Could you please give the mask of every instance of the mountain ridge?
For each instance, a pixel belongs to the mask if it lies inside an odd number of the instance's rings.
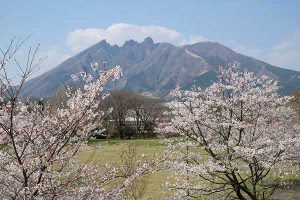
[[[149,37],[142,42],[131,40],[126,41],[122,46],[114,45],[110,45],[106,40],[102,40],[63,62],[56,67],[41,75],[26,82],[22,91],[22,96],[41,97],[51,97],[62,84],[67,85],[71,83],[70,74],[79,74],[83,69],[89,72],[93,73],[89,66],[91,62],[108,63],[106,67],[110,68],[116,65],[120,65],[123,71],[123,75],[122,79],[108,85],[106,89],[122,89],[140,93],[150,93],[155,96],[164,97],[178,84],[183,88],[188,88],[195,84],[204,87],[208,86],[212,81],[216,80],[218,66],[228,66],[229,63],[238,62],[241,68],[254,72],[257,76],[267,75],[279,81],[282,93],[287,94],[294,90],[300,89],[300,72],[292,70],[280,68],[247,56],[240,54],[225,46],[216,42],[201,42],[178,47],[168,43],[154,43],[152,39]]]

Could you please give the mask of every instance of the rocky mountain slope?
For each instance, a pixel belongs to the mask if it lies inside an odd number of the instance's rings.
[[[239,54],[228,48],[218,43],[212,42],[202,42],[178,47],[167,43],[154,43],[151,38],[146,38],[143,42],[139,43],[132,40],[126,41],[123,46],[111,45],[104,40],[92,46],[78,54],[70,58],[51,70],[41,75],[26,82],[26,83],[21,95],[35,97],[51,97],[62,84],[70,84],[72,80],[71,81],[70,74],[79,74],[83,69],[90,72],[90,62],[107,63],[106,67],[112,67],[119,64],[123,70],[123,78],[109,85],[108,88],[123,89],[141,93],[150,93],[155,96],[164,97],[178,84],[183,88],[188,88],[195,84],[204,87],[216,80],[218,66],[226,66],[230,63],[239,62],[241,68],[251,71],[258,75],[267,75],[279,81],[281,86],[281,93],[287,94],[296,89],[300,89],[300,72],[277,67],[247,56]]]

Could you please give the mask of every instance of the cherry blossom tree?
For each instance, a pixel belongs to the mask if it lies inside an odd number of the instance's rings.
[[[294,163],[299,151],[299,132],[295,124],[296,118],[294,110],[288,105],[292,98],[288,96],[281,96],[277,93],[278,89],[277,82],[264,76],[260,78],[255,77],[253,73],[246,71],[242,72],[235,64],[227,69],[220,69],[219,81],[214,83],[206,89],[202,89],[195,87],[189,91],[182,91],[178,88],[172,92],[173,101],[168,104],[171,109],[172,120],[159,131],[163,133],[171,133],[183,136],[174,140],[168,139],[168,151],[172,153],[167,162],[167,168],[173,173],[173,177],[166,184],[166,189],[173,191],[173,199],[207,197],[211,199],[266,199],[271,195],[278,182],[278,178],[288,173],[292,173],[295,168]]]
[[[66,94],[67,98],[66,103],[56,107],[56,111],[51,110],[50,106],[42,107],[35,102],[21,101],[20,94],[24,83],[42,61],[42,59],[36,59],[38,48],[34,50],[29,49],[28,57],[25,67],[21,66],[15,58],[16,51],[22,46],[24,41],[13,39],[6,50],[1,50],[0,65],[0,81],[1,85],[0,110],[0,199],[104,199],[121,198],[125,191],[142,175],[149,172],[153,163],[147,162],[138,162],[129,173],[126,169],[126,162],[118,166],[108,165],[101,167],[86,163],[80,163],[76,158],[79,152],[84,149],[86,143],[92,131],[101,127],[101,121],[108,114],[100,109],[101,103],[107,95],[103,88],[108,81],[118,79],[122,73],[119,66],[103,72],[94,77],[90,74],[82,72],[80,76],[72,75],[74,81],[79,80],[85,84],[77,90],[67,89]],[[7,68],[11,62],[20,67],[19,86],[14,86],[13,81],[16,77],[9,77]],[[92,62],[91,66],[94,70],[98,65]]]

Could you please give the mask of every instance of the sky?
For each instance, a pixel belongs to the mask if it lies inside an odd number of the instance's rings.
[[[26,42],[25,49],[30,45],[41,44],[39,56],[47,57],[36,76],[56,66],[61,62],[88,47],[104,39],[113,44],[121,45],[127,40],[132,39],[140,41],[149,36],[153,38],[155,42],[169,42],[178,46],[186,44],[204,41],[215,41],[227,46],[240,53],[251,56],[277,66],[300,71],[300,0],[182,0],[71,0],[0,0],[0,48],[4,49],[9,43],[13,36],[24,38],[32,34]],[[21,60],[25,58],[26,50],[22,50],[18,54]]]

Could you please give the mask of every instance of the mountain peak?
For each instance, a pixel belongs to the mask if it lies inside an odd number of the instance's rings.
[[[97,45],[97,46],[102,48],[106,48],[111,45],[108,43],[107,42],[105,39],[101,40]]]
[[[188,45],[191,46],[200,46],[214,48],[222,48],[231,49],[217,42],[211,41],[202,41],[204,42],[199,42],[192,44]]]
[[[144,39],[143,43],[146,44],[150,44],[150,45],[154,44],[153,39],[150,37],[148,37]]]
[[[123,46],[124,47],[131,47],[137,44],[137,42],[131,39],[126,41],[125,42]]]
[[[205,58],[213,57],[217,57],[223,60],[234,60],[238,54],[231,49],[217,42],[206,41],[204,42],[200,42],[193,44],[185,45],[184,47],[198,55],[200,55]]]

